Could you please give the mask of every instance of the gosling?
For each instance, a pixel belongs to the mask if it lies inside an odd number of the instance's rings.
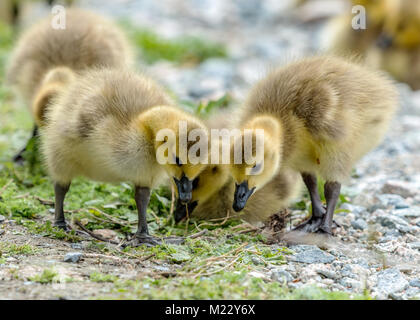
[[[357,54],[360,57],[365,57],[369,48],[374,45],[381,33],[387,13],[393,10],[393,2],[400,0],[352,0],[348,3],[352,6],[363,6],[365,9],[367,27],[364,29],[357,29],[352,26],[353,21],[357,18],[356,14],[352,12],[349,6],[348,12],[333,18],[328,22],[322,35],[322,39],[326,42],[323,44],[330,53],[346,56]]]
[[[114,182],[129,181],[135,185],[135,197],[138,213],[138,230],[131,245],[138,245],[143,243],[156,244],[158,239],[149,235],[146,214],[151,189],[161,184],[169,177],[175,180],[181,201],[186,202],[191,200],[192,182],[205,167],[205,160],[193,165],[179,153],[179,140],[182,134],[179,128],[179,121],[185,121],[188,135],[194,128],[207,136],[207,129],[203,123],[188,113],[174,106],[171,100],[161,87],[149,78],[123,69],[113,69],[104,68],[82,72],[67,88],[58,95],[52,107],[47,110],[47,119],[45,128],[41,133],[41,148],[49,173],[54,181],[55,197],[55,226],[65,229],[67,228],[63,211],[63,201],[73,179],[78,176],[84,176],[95,181]],[[172,131],[176,137],[176,142],[161,134],[163,129]],[[196,145],[188,144],[187,152]],[[203,151],[200,160],[205,159],[206,155]],[[163,150],[159,158],[157,152]],[[162,159],[169,160],[163,164]]]
[[[256,142],[264,143],[263,150],[253,163],[232,164],[230,170],[236,184],[233,207],[237,211],[242,210],[251,194],[261,188],[275,176],[280,168],[290,168],[301,173],[304,182],[309,192],[312,204],[312,217],[297,228],[304,231],[332,234],[333,215],[340,192],[341,183],[347,180],[355,163],[364,155],[381,142],[398,104],[397,92],[391,80],[380,73],[346,60],[330,56],[320,56],[307,58],[277,69],[272,72],[252,89],[245,104],[241,127],[250,131],[241,134],[238,139],[251,138]],[[324,187],[326,202],[326,210],[322,205],[317,189],[317,174],[326,181]],[[264,129],[264,136],[258,135],[256,129]],[[231,152],[235,151],[232,145]]]
[[[194,179],[193,184],[192,199],[187,206],[178,201],[176,209],[174,213],[176,222],[183,220],[186,216],[205,220],[210,219],[226,217],[228,215],[233,217],[232,206],[235,185],[229,170],[229,164],[210,164]],[[289,169],[279,171],[276,178],[256,192],[247,205],[237,216],[242,219],[252,224],[265,221],[272,215],[279,212],[284,209],[300,194],[302,183],[299,173]],[[237,108],[226,110],[221,110],[204,120],[208,128],[213,129],[234,129],[237,125],[241,110]],[[219,141],[219,159],[222,159],[224,142],[222,138]]]
[[[175,221],[178,222],[182,220],[186,217],[195,217],[203,220],[236,216],[252,224],[260,222],[264,222],[272,215],[288,207],[300,194],[302,183],[299,173],[289,169],[281,170],[273,179],[254,194],[249,200],[246,207],[236,215],[232,212],[233,193],[235,189],[235,185],[233,180],[230,176],[228,165],[209,165],[193,182],[192,200],[187,205],[183,205],[178,201],[175,213]]]
[[[114,23],[103,17],[93,13],[79,9],[66,9],[66,29],[53,29],[52,24],[53,16],[45,18],[31,27],[23,33],[11,55],[7,70],[7,82],[14,87],[25,103],[29,107],[35,123],[32,136],[37,136],[38,128],[44,125],[44,113],[50,102],[57,93],[69,83],[74,72],[97,66],[120,67],[132,64],[132,51],[128,41],[122,31]],[[26,146],[14,158],[14,162],[22,162]]]
[[[420,90],[420,2],[416,0],[394,0],[394,10],[389,10],[385,20],[381,35],[377,39],[376,43],[371,46],[367,52],[366,63],[374,67],[383,69],[391,74],[395,79],[406,83],[414,90]]]

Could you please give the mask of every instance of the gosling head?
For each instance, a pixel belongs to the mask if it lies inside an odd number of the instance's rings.
[[[198,120],[191,115],[178,109],[170,107],[160,107],[158,111],[162,114],[159,115],[159,125],[161,129],[155,134],[155,142],[156,156],[158,161],[164,168],[167,173],[173,180],[179,201],[184,204],[190,202],[192,198],[193,184],[194,179],[206,168],[208,161],[208,132],[206,127]]]
[[[255,118],[247,124],[240,136],[236,137],[231,148],[231,159],[234,158],[229,168],[235,184],[235,191],[234,196],[233,209],[237,212],[241,211],[245,206],[248,200],[255,191],[261,188],[274,177],[278,171],[281,159],[280,126],[277,120],[269,116],[260,116]]]
[[[378,38],[376,44],[382,49],[387,49],[391,47],[408,50],[420,47],[420,36],[419,32],[420,28],[420,19],[418,18],[420,14],[420,4],[415,0],[406,0],[404,1],[389,1],[389,7],[381,35]]]

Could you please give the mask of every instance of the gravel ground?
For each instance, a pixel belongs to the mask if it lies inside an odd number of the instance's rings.
[[[373,297],[380,299],[403,299],[420,298],[420,139],[420,92],[413,92],[405,84],[400,84],[401,108],[384,142],[357,164],[355,175],[341,191],[352,200],[340,208],[347,210],[336,215],[336,220],[341,226],[335,239],[317,246],[317,242],[290,246],[295,253],[288,258],[288,263],[281,267],[268,268],[261,276],[285,283],[292,288],[299,288],[309,284],[335,291],[346,291],[354,293],[362,293],[369,288]],[[165,62],[156,63],[146,69],[174,91],[181,99],[196,102],[202,100],[219,98],[229,91],[238,102],[243,98],[252,83],[262,76],[273,65],[285,63],[290,58],[313,53],[319,51],[320,33],[325,21],[317,19],[305,24],[292,12],[285,10],[286,4],[282,1],[245,1],[199,0],[181,1],[172,0],[150,1],[109,1],[89,0],[82,3],[84,7],[97,9],[105,13],[119,17],[128,17],[134,23],[152,28],[158,32],[171,37],[187,33],[225,43],[229,52],[229,59],[210,59],[196,67],[181,67]],[[294,211],[293,216],[302,216],[303,212]]]

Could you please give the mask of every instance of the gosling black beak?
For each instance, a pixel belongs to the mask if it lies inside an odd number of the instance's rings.
[[[387,34],[386,33],[382,33],[378,38],[376,42],[376,46],[382,49],[387,49],[391,47],[393,43],[393,38]]]
[[[174,218],[176,223],[180,222],[181,221],[187,217],[187,205],[188,207],[188,215],[190,216],[197,205],[199,203],[196,201],[194,201],[187,204],[186,205],[181,203],[179,200],[177,203],[177,206],[174,212]]]
[[[255,187],[250,190],[249,191],[248,183],[249,182],[245,181],[240,184],[235,184],[235,192],[234,196],[233,209],[237,212],[241,211],[245,206],[248,199],[251,196],[255,189]]]
[[[174,180],[177,187],[180,202],[184,204],[189,202],[192,198],[193,181],[188,179],[184,174],[180,180],[174,177]]]

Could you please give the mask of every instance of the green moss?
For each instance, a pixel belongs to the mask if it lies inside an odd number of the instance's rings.
[[[98,272],[92,272],[89,277],[90,277],[90,281],[102,283],[103,282],[114,282],[118,280],[118,277],[113,275],[105,274]]]
[[[193,278],[189,277],[175,278],[171,278],[167,279],[163,278],[156,279],[147,277],[141,280],[134,280],[118,281],[114,282],[114,286],[109,295],[102,296],[103,299],[111,298],[128,299],[259,299],[264,300],[268,299],[307,300],[338,300],[361,299],[369,299],[369,296],[353,295],[343,292],[330,292],[313,286],[309,286],[296,290],[291,290],[277,282],[268,282],[262,279],[253,277],[245,270],[238,270],[240,271],[228,272],[208,277]]]
[[[82,239],[76,235],[74,231],[66,232],[63,230],[52,226],[51,222],[48,221],[41,223],[31,220],[17,219],[17,222],[21,224],[27,228],[30,233],[38,234],[43,236],[57,239],[70,242],[78,242]]]
[[[55,270],[51,269],[44,269],[42,273],[39,274],[29,278],[29,280],[43,284],[48,284],[54,282],[56,282],[58,278],[58,274]]]
[[[32,246],[28,244],[18,245],[14,243],[4,242],[0,244],[0,257],[3,256],[24,255],[28,255],[36,253],[37,249]]]
[[[161,60],[166,60],[183,64],[183,63],[194,64],[200,63],[209,58],[216,57],[225,58],[227,55],[226,49],[220,44],[213,43],[210,41],[204,40],[197,37],[184,36],[173,39],[168,39],[148,29],[137,28],[124,20],[121,24],[127,31],[130,36],[139,49],[143,58],[146,62],[151,63]]]

